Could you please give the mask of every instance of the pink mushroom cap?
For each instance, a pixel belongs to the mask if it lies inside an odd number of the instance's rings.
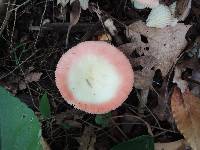
[[[83,42],[74,47],[70,49],[62,56],[57,65],[55,73],[56,80],[56,84],[62,96],[68,103],[73,105],[76,108],[92,114],[103,114],[115,109],[121,105],[125,101],[132,90],[133,85],[134,81],[134,75],[131,64],[128,59],[120,50],[113,46],[105,42],[101,41],[86,41],[88,42]]]

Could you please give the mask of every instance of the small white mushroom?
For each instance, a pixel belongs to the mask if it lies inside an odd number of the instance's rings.
[[[134,7],[134,8],[139,9],[145,9],[147,7],[145,5],[140,3],[137,1],[133,1]]]
[[[177,24],[178,20],[172,16],[170,9],[166,6],[161,4],[160,5],[154,8],[153,8],[148,17],[146,21],[146,25],[150,27],[163,28],[169,25],[170,26],[175,26]]]
[[[134,7],[137,9],[143,9],[147,7],[150,8],[154,8],[158,6],[159,4],[159,0],[131,0],[132,3],[134,3]]]
[[[176,5],[177,2],[175,2],[170,5],[169,6],[170,12],[171,10],[171,14],[174,18],[175,17]]]

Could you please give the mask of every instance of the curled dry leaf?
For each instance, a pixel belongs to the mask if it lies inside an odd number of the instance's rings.
[[[173,115],[174,118],[178,128],[180,131],[184,136],[187,141],[193,149],[194,150],[199,150],[200,148],[200,136],[199,138],[200,132],[200,100],[199,98],[192,95],[190,91],[187,91],[182,94],[181,93],[180,89],[176,87],[173,92],[171,99],[171,107]]]
[[[163,143],[155,143],[155,144],[154,147],[155,145],[155,150],[181,150],[185,149],[185,142],[182,138],[182,140],[174,141],[175,142]]]
[[[180,54],[187,44],[187,42],[185,38],[185,36],[190,26],[187,26],[179,22],[176,26],[172,27],[167,27],[163,29],[151,28],[146,26],[144,22],[139,21],[130,25],[127,30],[127,36],[130,37],[133,42],[141,43],[142,42],[149,48],[144,51],[144,55],[147,55],[155,57],[154,61],[151,62],[151,64],[154,64],[156,60],[155,70],[160,69],[162,73],[163,76],[166,76],[170,69],[177,60],[177,58]],[[147,38],[147,40],[142,40],[142,37]]]
[[[78,23],[80,17],[81,9],[79,0],[75,0],[71,5],[72,5],[72,9],[70,13],[70,22],[67,33],[66,42],[66,48],[68,46],[69,36],[70,32],[72,27]]]
[[[176,9],[175,13],[175,17],[177,17],[179,21],[184,21],[186,19],[190,12],[191,8],[192,0],[177,0]]]

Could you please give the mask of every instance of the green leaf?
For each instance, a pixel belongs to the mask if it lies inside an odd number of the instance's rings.
[[[143,135],[127,141],[119,144],[113,147],[111,150],[124,150],[122,149],[127,150],[154,150],[154,142],[152,137],[147,135]]]
[[[111,116],[111,113],[107,113],[107,114],[100,115],[96,115],[95,119],[95,123],[102,126],[103,127],[108,127],[109,123],[109,120]]]
[[[4,88],[0,87],[0,131],[1,149],[4,150],[41,150],[42,148],[40,141],[41,139],[41,131],[39,122],[33,111],[30,109],[23,103],[17,98],[13,96],[7,91]]]
[[[42,116],[42,117],[46,119],[50,117],[51,113],[49,101],[47,96],[47,92],[45,92],[41,98],[40,100],[39,109]]]

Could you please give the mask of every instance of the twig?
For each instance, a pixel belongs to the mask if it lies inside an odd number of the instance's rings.
[[[13,39],[15,28],[17,15],[17,8],[15,11],[14,20],[12,32],[11,37],[10,44],[11,49],[13,45]]]
[[[41,17],[40,24],[40,29],[41,29],[43,20],[44,18],[45,13],[47,8],[47,4],[48,0],[46,0],[45,3],[45,7]],[[39,30],[37,35],[36,38],[35,42],[34,43],[34,48],[36,48],[36,46],[39,36],[41,32],[41,30],[40,30]]]
[[[126,140],[130,139],[128,137],[121,129],[115,122],[111,117],[112,124],[113,123],[118,130],[123,136],[125,139]]]
[[[0,76],[0,80],[4,79],[6,77],[11,74],[16,70],[22,65],[26,62],[37,53],[40,49],[37,49],[36,51],[25,60],[23,61],[16,67],[11,71],[8,73],[4,75]]]
[[[9,0],[7,7],[7,10],[5,18],[1,26],[0,31],[0,38],[4,30],[7,25],[12,12],[11,12],[9,8],[10,8],[10,6],[13,7],[15,7],[13,5],[11,6],[11,2],[10,1],[12,0]],[[14,1],[13,3],[14,3],[17,1],[15,0]]]
[[[112,117],[113,119],[117,118],[130,117],[135,118],[143,122],[146,126],[148,130],[148,133],[152,136],[154,136],[152,130],[151,131],[151,126],[144,120],[141,118],[137,116],[131,115],[119,115],[121,116],[116,116]]]

